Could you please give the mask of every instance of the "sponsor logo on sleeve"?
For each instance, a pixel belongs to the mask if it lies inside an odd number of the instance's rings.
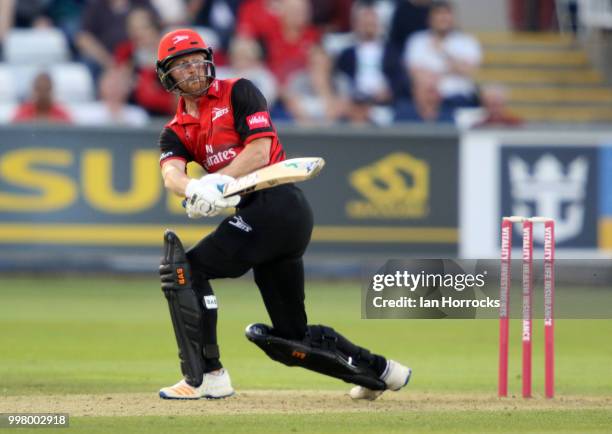
[[[270,120],[269,113],[265,111],[261,111],[263,112],[258,112],[251,115],[246,118],[247,123],[249,127],[249,129],[253,129],[264,128],[270,127],[271,123]]]
[[[172,151],[168,151],[170,152],[165,152],[160,155],[160,161],[162,161],[168,158],[173,156],[174,155]]]

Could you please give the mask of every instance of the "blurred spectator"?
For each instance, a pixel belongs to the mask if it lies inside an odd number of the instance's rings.
[[[95,78],[104,69],[112,67],[113,63],[112,53],[120,43],[128,39],[126,24],[128,14],[134,7],[142,7],[152,9],[149,0],[90,0],[84,12],[82,22],[82,28],[77,37],[76,43],[82,57],[89,65]]]
[[[53,94],[53,86],[51,78],[48,73],[44,72],[38,74],[33,81],[31,95],[31,99],[23,103],[17,108],[12,121],[16,123],[23,122],[61,123],[71,123],[71,118],[63,107],[54,101]]]
[[[62,30],[66,36],[67,36],[73,50],[75,50],[74,44],[76,36],[81,26],[81,17],[88,2],[88,0],[50,0],[46,9],[47,14],[55,26]]]
[[[294,120],[300,124],[320,123],[332,123],[345,116],[347,109],[346,101],[337,98],[333,90],[331,77],[333,65],[328,56],[319,47],[313,47],[310,53],[307,69],[294,72],[281,89],[281,104],[277,105],[277,109],[274,113],[276,118]]]
[[[414,33],[428,29],[428,20],[429,12],[432,0],[400,0],[393,14],[391,21],[390,31],[388,35],[388,42],[397,50],[401,52],[404,48],[407,40]]]
[[[310,0],[313,13],[312,23],[324,32],[346,32],[350,30],[350,12],[353,4],[353,0]]]
[[[515,127],[524,124],[523,120],[509,111],[507,107],[507,91],[504,87],[497,85],[491,85],[483,87],[480,93],[480,100],[482,107],[482,117],[475,123],[474,127],[499,126]]]
[[[285,111],[274,111],[275,118],[289,117],[299,122],[322,121],[332,122],[342,114],[333,93],[330,80],[332,64],[320,46],[320,31],[311,24],[311,13],[309,0],[281,0],[278,12],[278,19],[271,21],[262,36],[266,54],[266,65],[274,75],[280,86],[280,95]]]
[[[217,76],[224,78],[231,78],[236,77],[245,78],[254,83],[256,87],[260,90],[266,99],[269,107],[271,107],[276,103],[277,97],[277,84],[275,78],[262,62],[262,55],[261,48],[253,39],[237,37],[232,40],[229,51],[230,63],[230,67],[222,67],[217,69]]]
[[[48,27],[52,25],[47,13],[48,0],[22,0],[14,2],[14,27]]]
[[[180,26],[184,26],[188,21],[186,0],[150,0],[160,18],[161,23],[165,27]]]
[[[404,55],[404,60],[414,84],[413,88],[418,88],[420,81],[432,76],[436,79],[439,92],[446,104],[456,107],[471,106],[476,105],[476,89],[473,77],[480,64],[482,55],[479,43],[476,39],[455,29],[454,12],[449,2],[439,1],[432,4],[429,16],[429,30],[414,34],[409,40]]]
[[[336,70],[348,79],[350,91],[348,95],[344,95],[350,102],[349,117],[352,122],[362,123],[371,121],[371,109],[377,105],[387,105],[391,100],[391,84],[392,80],[385,75],[384,64],[394,63],[398,66],[393,70],[401,72],[401,67],[390,47],[386,48],[383,38],[376,9],[372,3],[359,1],[354,4],[352,13],[355,44],[343,50],[336,60]]]
[[[43,27],[57,27],[67,36],[72,52],[76,53],[74,45],[74,39],[81,25],[81,14],[88,0],[28,0],[24,1],[6,0],[0,0],[0,45],[1,45],[3,37],[13,25],[16,27],[38,28]]]
[[[279,26],[279,13],[280,5],[283,0],[244,0],[238,9],[237,15],[236,32],[240,36],[253,38],[262,44],[264,37],[269,30],[275,27]]]
[[[556,3],[558,27],[562,32],[569,30],[575,34],[578,32],[580,24],[580,9],[579,0],[567,0],[562,4]]]
[[[200,26],[204,26],[214,30],[220,38],[221,45],[225,51],[228,48],[230,40],[234,32],[237,13],[240,0],[188,0],[188,11],[193,25]]]
[[[384,32],[385,39],[391,26],[391,22],[393,14],[396,8],[398,0],[361,0],[372,4],[373,4],[377,11],[377,14],[379,18],[380,25]]]
[[[134,86],[132,94],[133,100],[140,106],[144,108],[152,115],[169,115],[175,112],[177,99],[175,95],[166,91],[159,81],[155,67],[158,43],[160,39],[160,25],[156,17],[149,8],[136,8],[129,13],[127,20],[127,31],[129,39],[118,46],[113,55],[118,65],[124,65],[132,68],[134,77]]]
[[[308,69],[309,58],[311,49],[319,43],[321,34],[310,22],[311,13],[308,0],[282,0],[280,10],[279,21],[274,21],[268,24],[269,28],[263,39],[264,45],[267,52],[266,63],[281,85],[285,84],[293,73]]]
[[[578,28],[580,25],[580,2],[577,0],[568,0],[565,13],[567,14],[567,18],[569,22],[568,24],[574,33],[578,33]],[[563,23],[559,23],[560,26],[563,26]],[[563,7],[562,5],[558,7]],[[563,15],[563,11],[561,14]]]
[[[0,2],[0,62],[3,57],[3,46],[4,40],[9,30],[13,27],[14,21],[14,13],[15,4],[16,0],[5,0]]]
[[[437,80],[432,76],[424,76],[420,81],[418,86],[414,84],[412,92],[413,100],[401,100],[396,106],[396,121],[407,122],[430,122],[453,123],[453,110],[442,99],[438,89]]]
[[[567,3],[567,1],[563,2],[556,2],[556,0],[510,0],[510,14],[514,30],[531,31],[557,30],[554,26],[555,8],[557,3]]]
[[[109,125],[119,125],[137,127],[145,126],[149,120],[147,113],[140,107],[127,104],[131,84],[129,71],[125,68],[112,68],[105,71],[101,77],[99,84],[99,92],[101,101],[88,106],[86,110],[81,110],[76,118],[76,122],[82,125],[100,126]]]

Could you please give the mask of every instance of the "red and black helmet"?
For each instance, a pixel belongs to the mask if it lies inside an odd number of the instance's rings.
[[[168,33],[162,37],[159,45],[156,66],[158,76],[164,88],[170,92],[174,92],[183,93],[170,73],[170,66],[171,62],[181,56],[194,53],[203,53],[205,57],[206,75],[209,79],[209,87],[215,78],[215,69],[213,61],[213,52],[211,47],[207,47],[203,39],[196,31],[189,29],[178,29]],[[207,87],[202,92],[206,91]]]

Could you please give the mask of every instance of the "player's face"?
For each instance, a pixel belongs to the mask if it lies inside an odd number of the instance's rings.
[[[208,79],[206,75],[206,69],[205,56],[200,53],[195,53],[182,56],[172,62],[170,66],[170,73],[172,77],[178,84],[178,85],[183,92],[196,95],[201,93],[208,85]]]

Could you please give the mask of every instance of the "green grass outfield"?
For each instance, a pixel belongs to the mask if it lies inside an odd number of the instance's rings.
[[[360,320],[360,291],[358,282],[310,282],[307,292],[309,323],[327,323],[362,345],[410,365],[415,372],[410,386],[398,393],[386,393],[378,402],[353,402],[343,394],[350,388],[345,383],[303,370],[285,367],[272,361],[244,338],[244,327],[251,322],[267,322],[267,317],[255,285],[249,280],[214,282],[220,307],[219,334],[223,363],[230,371],[238,396],[224,401],[168,402],[155,398],[159,387],[175,383],[180,377],[167,306],[156,279],[79,276],[34,279],[0,276],[0,412],[68,411],[71,415],[71,428],[52,432],[136,432],[287,433],[506,432],[548,432],[563,433],[612,432],[612,320],[559,320],[556,324],[557,399],[549,402],[541,398],[543,387],[542,321],[534,322],[534,391],[539,395],[531,401],[496,398],[498,323],[493,320]],[[510,390],[520,394],[520,324],[514,322],[511,335]]]

